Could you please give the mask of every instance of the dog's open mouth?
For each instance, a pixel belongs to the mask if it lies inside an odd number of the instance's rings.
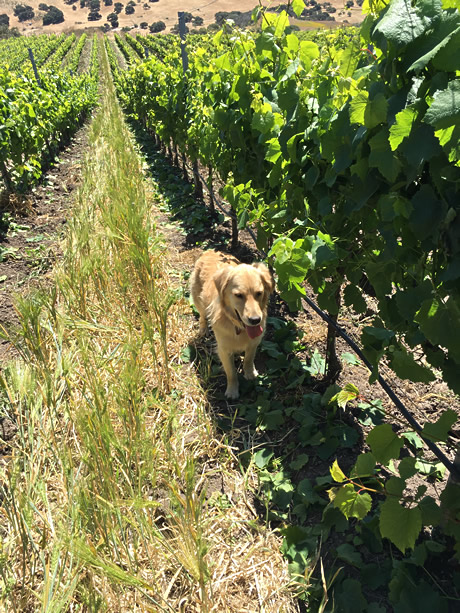
[[[254,326],[250,326],[244,323],[237,309],[235,309],[236,316],[244,327],[248,335],[251,339],[255,339],[263,333],[263,329],[262,325],[259,324]],[[239,334],[238,330],[236,334]]]
[[[251,339],[255,339],[263,333],[263,329],[261,325],[260,324],[255,326],[251,326],[245,325],[245,328],[248,335]]]

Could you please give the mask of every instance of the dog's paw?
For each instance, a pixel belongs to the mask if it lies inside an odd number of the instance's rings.
[[[237,399],[239,396],[239,392],[238,385],[234,385],[236,386],[228,386],[225,392],[225,397],[229,399]]]
[[[253,365],[252,369],[245,370],[244,373],[244,378],[247,380],[252,380],[258,377],[258,373],[259,374],[255,367]]]

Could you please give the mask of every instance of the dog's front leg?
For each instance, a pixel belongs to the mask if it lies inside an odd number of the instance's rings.
[[[243,367],[244,377],[248,380],[254,379],[258,376],[258,372],[255,367],[254,360],[258,344],[251,343],[247,350],[246,349],[243,363]]]
[[[233,354],[228,353],[221,350],[220,351],[218,346],[218,354],[223,366],[227,379],[227,388],[225,394],[226,398],[235,399],[239,397],[238,381],[237,376],[236,368],[235,367]]]

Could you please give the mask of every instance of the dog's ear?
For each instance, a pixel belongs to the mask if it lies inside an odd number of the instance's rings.
[[[259,262],[260,263],[254,263],[252,266],[257,269],[261,277],[265,290],[270,294],[274,292],[275,286],[274,280],[272,275],[270,271],[267,266],[263,263]]]
[[[213,280],[216,286],[219,297],[223,300],[224,298],[224,293],[229,281],[230,277],[231,269],[225,267],[215,273],[213,277]]]

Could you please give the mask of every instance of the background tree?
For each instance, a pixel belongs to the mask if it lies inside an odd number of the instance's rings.
[[[164,22],[162,21],[158,21],[153,23],[149,26],[149,29],[151,33],[157,33],[162,31],[166,29],[166,26]]]
[[[96,21],[102,19],[102,15],[96,10],[91,10],[89,14],[88,15],[88,21]]]
[[[14,15],[17,16],[19,21],[21,22],[33,19],[35,15],[34,10],[32,6],[17,4],[14,9]]]
[[[60,23],[64,22],[64,15],[61,10],[54,6],[49,6],[48,10],[43,17],[43,26]]]
[[[106,18],[109,23],[111,24],[112,28],[118,27],[118,18],[117,14],[113,12],[113,13],[108,14]],[[115,21],[116,23],[116,25],[112,25],[114,24]]]

